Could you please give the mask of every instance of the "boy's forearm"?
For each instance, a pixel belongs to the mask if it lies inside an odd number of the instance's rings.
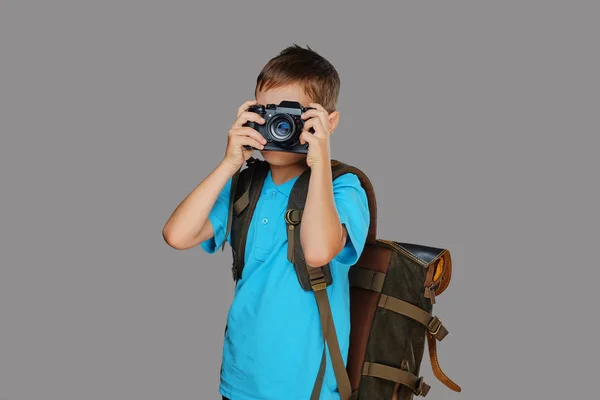
[[[331,261],[343,247],[344,233],[335,204],[333,192],[332,174],[330,165],[326,164],[322,166],[316,166],[311,172],[306,203],[302,217],[301,234],[301,242],[306,261],[310,266],[317,267],[324,265]]]
[[[201,242],[210,238],[212,233],[207,227],[208,217],[220,193],[228,181],[236,171],[230,166],[223,161],[178,205],[163,228],[163,236],[166,242],[171,246],[178,249],[186,249],[197,245]]]

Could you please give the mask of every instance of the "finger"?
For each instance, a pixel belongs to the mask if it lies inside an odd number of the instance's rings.
[[[251,121],[261,124],[264,124],[265,122],[264,118],[258,114],[254,112],[245,111],[240,114],[236,120],[233,125],[233,128],[239,128],[243,126],[246,122]]]
[[[249,106],[253,105],[257,103],[257,100],[249,100],[245,102],[238,108],[237,117],[238,115],[238,117],[249,108]]]
[[[303,119],[316,117],[320,120],[322,124],[325,129],[323,130],[329,132],[328,126],[329,128],[328,114],[326,111],[320,110],[309,110],[302,114]]]
[[[250,146],[256,149],[260,150],[264,149],[264,145],[253,138],[252,137],[244,136],[240,136],[235,139],[236,141],[235,143],[240,145],[241,146]]]
[[[318,137],[315,137],[314,134],[313,134],[308,131],[303,131],[299,137],[300,141],[300,142],[303,146],[305,143],[309,143],[309,148],[313,142],[314,143],[317,139],[318,141]]]
[[[233,137],[241,136],[250,137],[261,143],[266,144],[266,140],[259,132],[252,128],[248,127],[242,127],[240,128],[232,129],[229,134]]]
[[[309,107],[312,107],[322,111],[328,112],[326,110],[321,104],[317,103],[309,103]]]
[[[309,103],[309,107],[315,108],[319,111],[323,112],[326,120],[328,119],[329,113],[321,104],[317,103]],[[326,124],[324,121],[324,125],[326,126]]]
[[[325,129],[319,118],[311,118],[304,124],[303,131],[307,131],[307,133],[311,134],[313,134],[309,132],[310,127],[314,129],[314,135],[321,138],[326,138]]]
[[[302,114],[303,119],[306,115],[306,117],[327,117],[328,115],[327,111],[315,109],[311,109],[306,111]]]

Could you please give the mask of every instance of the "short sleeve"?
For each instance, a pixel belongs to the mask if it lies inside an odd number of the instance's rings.
[[[212,225],[214,233],[213,237],[208,239],[200,244],[205,251],[209,253],[215,253],[217,249],[221,248],[222,244],[225,239],[225,232],[227,227],[227,223],[229,208],[229,203],[232,178],[230,178],[218,196],[213,207],[210,212],[208,218]],[[227,241],[230,242],[231,232],[228,236]]]
[[[363,251],[368,233],[370,222],[370,215],[367,195],[360,182],[358,176],[352,173],[347,173],[340,176],[333,181],[334,198],[339,217],[341,222],[346,228],[348,234],[345,246],[336,256],[334,260],[349,266],[354,265],[358,260]]]

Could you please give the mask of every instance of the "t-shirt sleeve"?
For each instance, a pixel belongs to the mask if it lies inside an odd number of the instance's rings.
[[[348,233],[345,246],[336,256],[334,260],[346,265],[354,265],[358,260],[364,248],[370,224],[370,216],[367,195],[360,182],[358,176],[352,173],[347,173],[340,176],[333,181],[334,199],[341,223],[345,226]]]
[[[222,244],[225,239],[225,232],[227,227],[227,223],[229,208],[229,203],[232,178],[230,178],[218,196],[213,207],[210,212],[208,218],[213,227],[214,233],[213,237],[208,239],[200,244],[205,251],[209,253],[215,253],[217,249],[221,248]],[[230,244],[231,233],[228,236],[227,240]]]

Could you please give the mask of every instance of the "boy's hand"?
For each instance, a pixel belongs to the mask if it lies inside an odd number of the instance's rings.
[[[266,142],[264,138],[259,132],[252,128],[243,126],[246,122],[251,121],[261,124],[265,123],[264,119],[256,113],[247,111],[249,106],[257,104],[257,100],[250,100],[242,104],[239,108],[237,114],[237,118],[229,132],[226,153],[223,162],[232,167],[234,172],[241,168],[243,164],[252,154],[253,150],[249,149],[244,149],[243,145],[248,145],[258,149],[263,149]]]
[[[311,168],[316,165],[330,165],[330,137],[329,114],[319,103],[310,103],[309,106],[316,109],[306,111],[301,117],[303,119],[308,119],[304,125],[303,131],[300,136],[301,144],[308,143],[307,165]],[[309,132],[310,127],[314,129],[314,133]]]

